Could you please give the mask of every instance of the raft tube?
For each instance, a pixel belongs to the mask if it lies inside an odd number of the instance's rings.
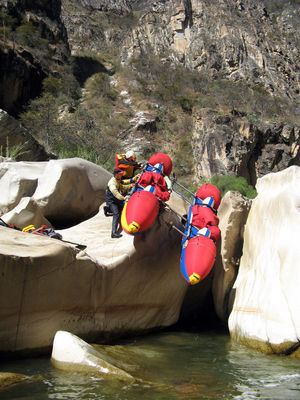
[[[189,284],[193,285],[198,283],[202,280],[208,275],[212,268],[214,264],[216,256],[216,247],[213,241],[204,235],[195,236],[185,242],[185,244],[182,249],[180,262],[181,268],[181,272],[184,278]]]
[[[189,210],[185,226],[184,235],[182,241],[182,247],[180,263],[181,267],[181,272],[185,280],[192,285],[196,284],[205,278],[211,270],[214,264],[216,256],[216,248],[215,241],[219,240],[220,232],[218,226],[219,220],[216,216],[217,210],[220,204],[221,198],[219,190],[213,185],[209,184],[205,184],[198,189],[194,197]]]
[[[144,231],[150,227],[156,218],[158,214],[159,210],[159,202],[156,196],[152,192],[145,190],[138,190],[132,194],[126,202],[123,208],[121,216],[121,224],[124,231],[129,234],[134,235]]]

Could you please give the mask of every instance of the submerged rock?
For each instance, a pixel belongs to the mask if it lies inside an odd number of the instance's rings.
[[[107,345],[90,345],[78,337],[66,331],[58,331],[55,335],[52,348],[51,361],[54,367],[66,371],[87,374],[96,378],[101,379],[113,386],[122,385],[139,387],[145,389],[150,389],[158,392],[167,391],[169,392],[174,390],[173,384],[165,384],[165,375],[159,377],[153,372],[157,370],[157,363],[165,361],[161,353],[159,348],[154,350],[153,346],[149,346]]]
[[[63,331],[58,331],[55,336],[53,344],[51,359],[52,364],[57,368],[69,371],[75,371],[98,374],[105,380],[117,380],[129,384],[134,382],[135,378],[123,370],[106,361],[104,355],[93,347],[73,334]]]
[[[0,372],[0,390],[7,387],[18,383],[22,383],[23,381],[31,379],[27,376],[22,374],[7,372]]]

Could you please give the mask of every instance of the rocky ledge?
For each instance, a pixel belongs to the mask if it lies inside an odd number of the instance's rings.
[[[68,331],[88,341],[103,343],[124,335],[140,333],[169,326],[177,322],[180,316],[202,315],[199,310],[212,291],[216,314],[225,324],[229,323],[229,331],[234,340],[262,351],[299,356],[300,327],[298,286],[300,281],[299,268],[299,247],[297,242],[300,226],[299,206],[300,202],[300,167],[294,167],[260,178],[257,183],[258,197],[252,202],[235,192],[228,192],[222,200],[218,213],[222,235],[215,265],[210,275],[196,286],[189,287],[181,275],[179,266],[181,236],[177,231],[169,229],[166,221],[182,227],[176,214],[164,212],[145,233],[133,237],[125,234],[119,239],[111,239],[111,217],[105,217],[103,210],[106,186],[111,174],[100,167],[82,159],[75,158],[45,162],[0,162],[0,188],[2,195],[0,209],[3,221],[21,228],[32,224],[39,228],[43,223],[62,235],[63,240],[55,239],[0,226],[0,316],[2,323],[0,329],[0,352],[10,354],[18,352],[40,353],[50,351],[56,331]],[[186,213],[187,205],[173,193],[169,205],[181,214]]]

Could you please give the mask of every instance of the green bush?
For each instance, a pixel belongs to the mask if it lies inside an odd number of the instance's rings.
[[[252,199],[256,197],[257,193],[253,186],[249,185],[244,177],[238,177],[230,175],[221,176],[215,175],[211,177],[210,183],[216,186],[220,191],[222,198],[226,192],[231,191],[236,191],[249,198]]]
[[[6,38],[10,37],[12,32],[17,24],[17,19],[9,15],[5,9],[0,8],[0,26],[1,24],[0,31],[0,35],[1,39],[6,40]]]
[[[192,113],[193,105],[193,101],[192,99],[187,97],[188,96],[180,96],[177,100],[178,103],[181,107],[183,111],[188,113],[190,114]]]
[[[16,28],[16,31],[15,38],[18,43],[37,49],[42,49],[48,46],[48,42],[46,39],[42,39],[39,30],[30,22],[25,21],[23,24]]]
[[[3,147],[1,144],[0,149],[0,156],[10,158],[13,160],[17,160],[18,158],[19,157],[29,152],[30,151],[26,150],[25,149],[27,145],[27,142],[14,145],[11,146],[9,143],[9,139],[7,135],[6,140],[6,146]]]

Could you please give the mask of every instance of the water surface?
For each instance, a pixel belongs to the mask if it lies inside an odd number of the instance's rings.
[[[23,383],[6,389],[0,392],[0,400],[44,400],[48,399],[75,400],[162,400],[185,399],[233,399],[240,400],[245,399],[300,400],[300,361],[292,358],[261,354],[231,342],[228,335],[213,331],[204,333],[168,332],[151,335],[129,341],[117,349],[128,351],[127,368],[130,373],[143,379],[143,383],[130,386],[107,383],[96,376],[61,371],[53,368],[48,357],[7,362],[0,364],[0,371],[23,373],[30,376],[40,376],[40,379],[31,383]]]

